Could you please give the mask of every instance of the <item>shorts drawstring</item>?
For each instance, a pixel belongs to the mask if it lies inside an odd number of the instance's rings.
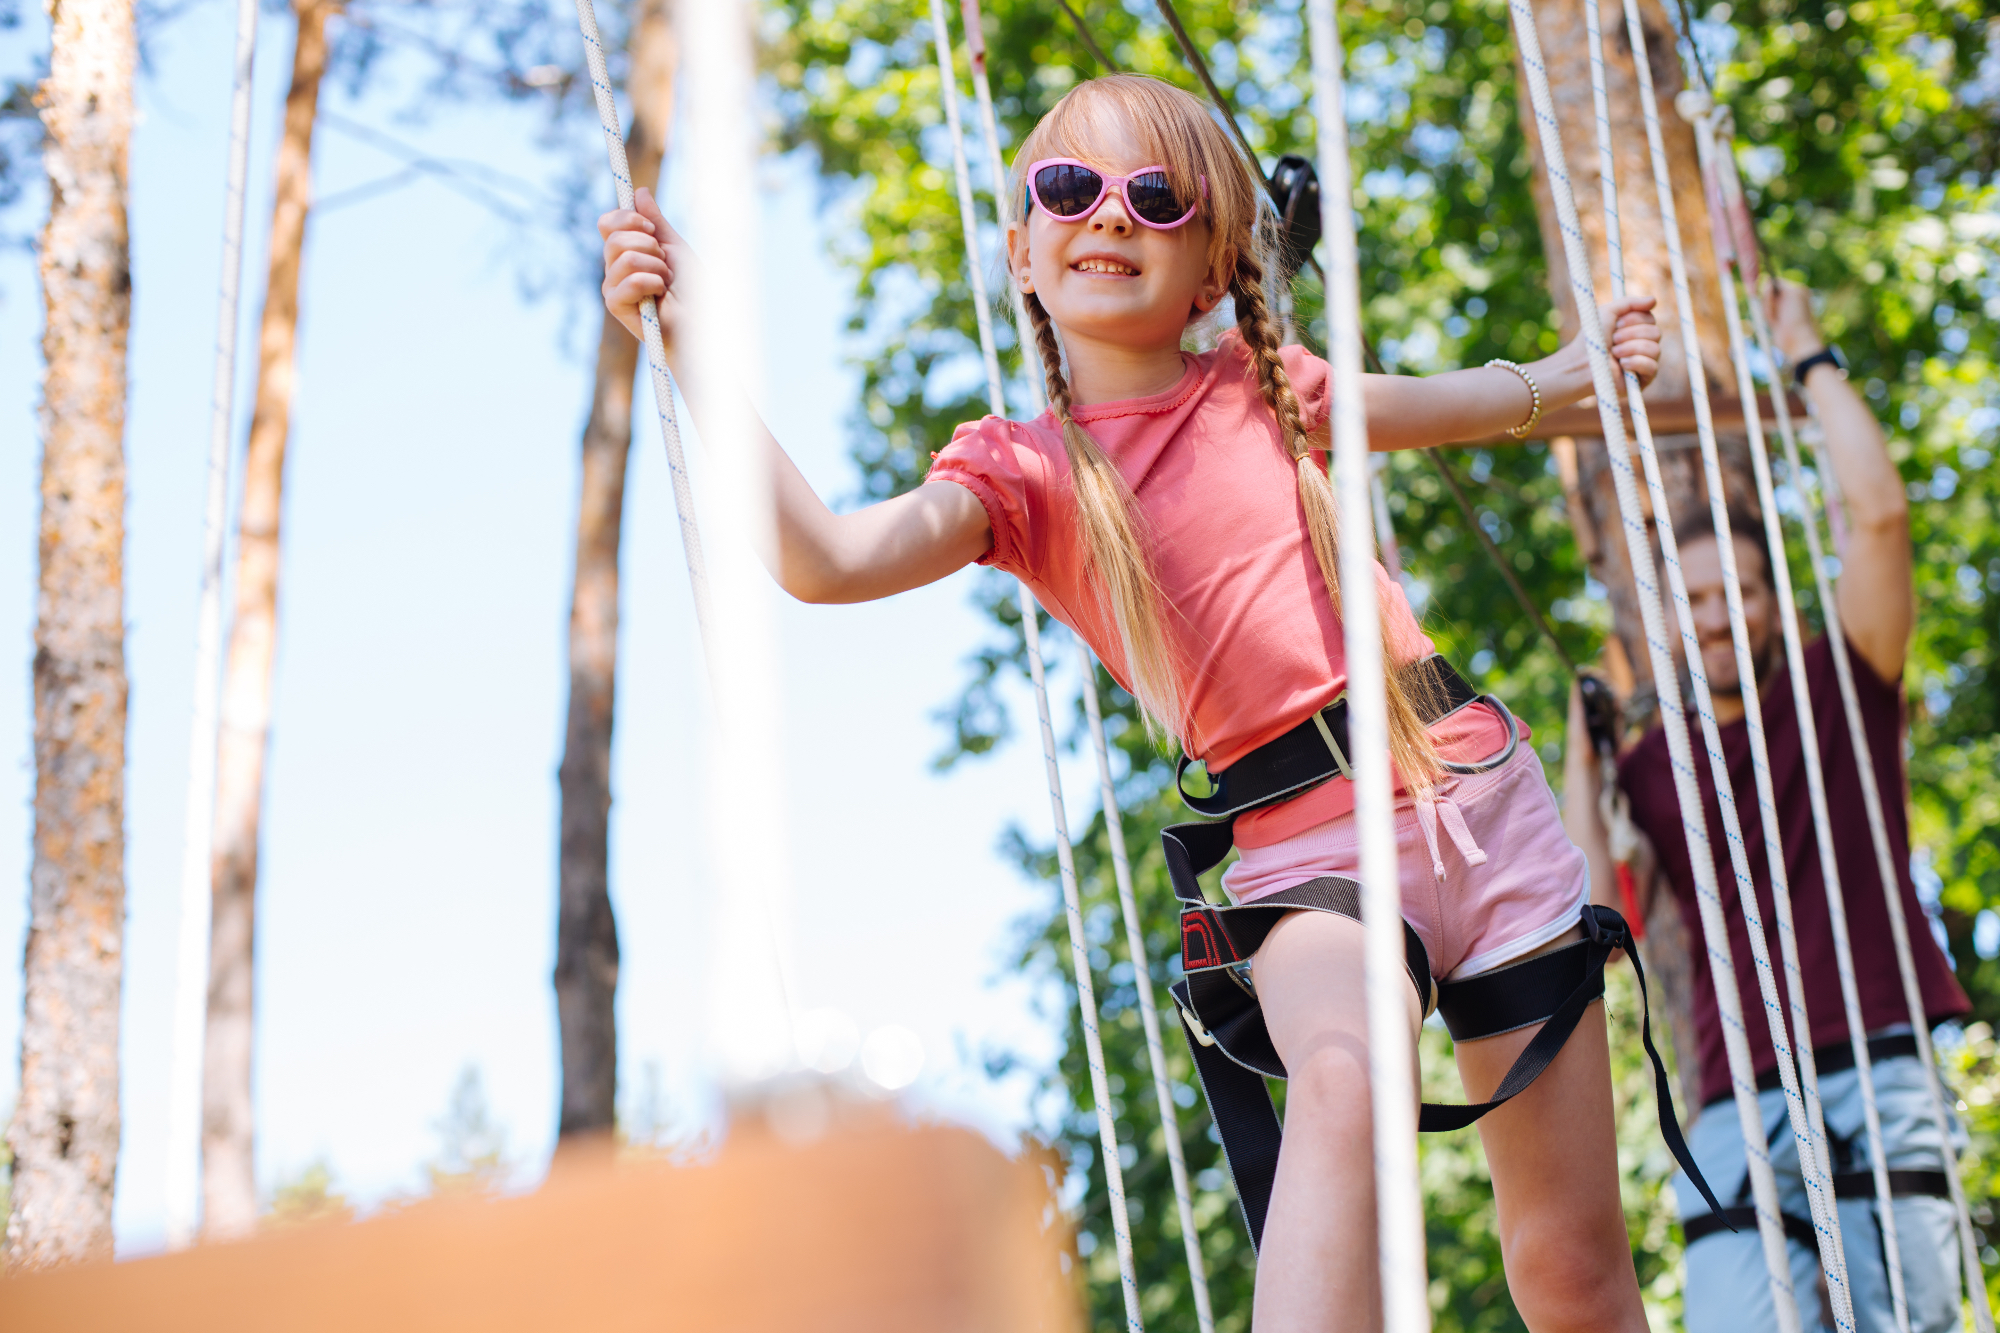
[[[1477,866],[1486,864],[1487,855],[1476,843],[1456,802],[1447,796],[1439,796],[1434,788],[1415,795],[1414,806],[1432,858],[1434,874],[1440,882],[1446,878],[1446,868],[1442,858],[1437,826],[1442,822],[1447,835],[1468,865]]]

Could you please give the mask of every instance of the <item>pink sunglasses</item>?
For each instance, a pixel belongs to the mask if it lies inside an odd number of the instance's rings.
[[[1027,172],[1028,192],[1035,205],[1058,221],[1079,222],[1093,214],[1114,187],[1123,195],[1128,213],[1144,225],[1161,231],[1179,227],[1195,216],[1200,203],[1183,205],[1173,189],[1167,167],[1154,165],[1123,176],[1108,175],[1079,160],[1061,158],[1034,161]],[[1206,182],[1204,177],[1200,178],[1202,197],[1206,198]]]

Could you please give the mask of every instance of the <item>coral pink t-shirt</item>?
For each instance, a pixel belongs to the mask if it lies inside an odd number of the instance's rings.
[[[1186,370],[1177,386],[1157,396],[1077,407],[1073,415],[1105,452],[1133,492],[1152,535],[1154,567],[1164,596],[1176,612],[1167,626],[1182,661],[1190,665],[1181,732],[1191,754],[1217,772],[1303,722],[1338,697],[1346,683],[1342,629],[1311,547],[1296,476],[1239,335],[1231,330],[1212,353],[1183,354]],[[1069,466],[1059,427],[1050,412],[1027,424],[990,416],[961,426],[933,464],[929,477],[962,484],[980,500],[991,522],[992,546],[980,560],[1022,578],[1045,608],[1084,638],[1122,686],[1131,684],[1115,623],[1084,578],[1083,540],[1074,516]],[[1266,846],[1352,810],[1352,784],[1333,780],[1284,803],[1247,813],[1234,826],[1239,847]],[[1431,730],[1443,758],[1469,762],[1496,753],[1507,741],[1503,725],[1489,709],[1476,705],[1447,718]],[[1385,637],[1394,663],[1408,664],[1433,651],[1398,585],[1376,565]],[[1285,347],[1281,354],[1311,432],[1328,419],[1330,368],[1300,347]]]

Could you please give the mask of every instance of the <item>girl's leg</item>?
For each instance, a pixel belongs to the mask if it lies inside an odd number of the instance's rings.
[[[1301,910],[1279,922],[1255,957],[1254,981],[1271,1036],[1289,1074],[1282,1146],[1258,1267],[1253,1320],[1256,1333],[1323,1333],[1380,1328],[1371,1113],[1363,974],[1363,929],[1359,922],[1327,913]],[[1420,1018],[1414,988],[1404,987],[1413,1035]]]
[[[1561,1333],[1566,1330],[1621,1330],[1644,1333],[1647,1327],[1630,1252],[1620,1196],[1614,1111],[1602,1001],[1592,1004],[1554,1062],[1528,1090],[1478,1122],[1493,1180],[1504,1263],[1511,1294],[1526,1325],[1537,1333]],[[1469,1101],[1487,1099],[1538,1027],[1456,1045],[1456,1055]]]

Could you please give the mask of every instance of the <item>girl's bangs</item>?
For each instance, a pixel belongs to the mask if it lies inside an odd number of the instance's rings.
[[[1214,228],[1219,172],[1207,160],[1196,128],[1185,123],[1190,110],[1204,122],[1206,111],[1182,91],[1144,76],[1112,75],[1081,84],[1064,97],[1025,139],[1016,154],[1015,187],[1010,193],[1013,207],[1025,208],[1028,163],[1052,157],[1067,157],[1085,161],[1101,160],[1097,149],[1113,132],[1128,131],[1138,140],[1140,165],[1163,165],[1177,197],[1198,202],[1200,217]]]

